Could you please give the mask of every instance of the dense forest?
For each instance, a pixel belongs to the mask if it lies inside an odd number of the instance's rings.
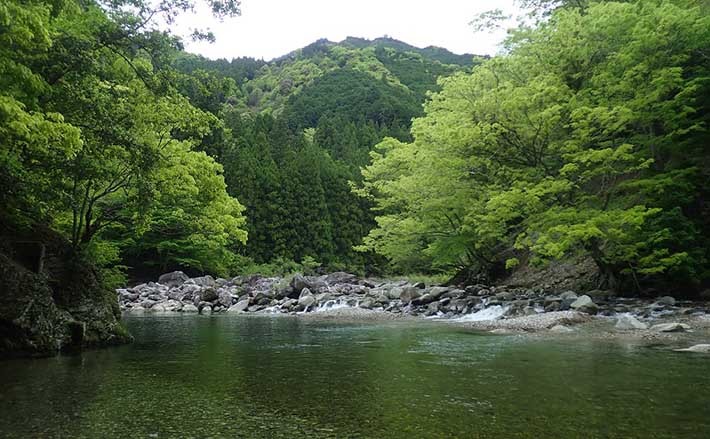
[[[212,60],[184,52],[181,40],[160,29],[194,4],[188,1],[0,0],[0,221],[5,235],[40,224],[64,235],[77,254],[101,268],[107,283],[124,283],[126,276],[180,269],[194,273],[280,272],[317,268],[374,273],[464,273],[471,278],[500,278],[521,266],[543,267],[557,260],[581,256],[593,259],[601,274],[599,286],[635,290],[662,285],[698,290],[710,277],[709,141],[710,95],[710,23],[708,3],[689,0],[520,2],[531,14],[507,37],[501,54],[491,58],[454,54],[438,47],[417,48],[387,37],[371,40],[350,37],[339,43],[322,40],[270,62],[248,58]],[[206,2],[219,17],[239,14],[239,2],[211,0]],[[211,38],[208,32],[197,32],[195,38]]]

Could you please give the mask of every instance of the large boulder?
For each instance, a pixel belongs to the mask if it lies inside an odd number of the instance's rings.
[[[629,314],[623,314],[618,317],[615,325],[615,329],[620,330],[644,330],[648,328],[646,324],[640,321],[633,316]]]
[[[227,307],[227,308],[231,306],[233,300],[232,296],[229,292],[225,290],[221,290],[218,294],[218,301],[222,306]]]
[[[184,313],[196,313],[199,311],[197,307],[195,305],[191,304],[183,304],[182,311]]]
[[[570,308],[571,308],[577,311],[583,312],[589,314],[597,314],[599,307],[592,300],[588,295],[584,295],[579,297],[570,304]]]
[[[356,283],[357,279],[355,275],[349,273],[343,272],[334,272],[325,276],[324,280],[327,284],[331,285],[338,284],[349,284]]]
[[[216,283],[213,277],[209,275],[205,275],[200,277],[192,278],[192,281],[197,285],[201,287],[215,287]]]
[[[172,287],[180,286],[190,278],[187,275],[181,271],[173,271],[175,272],[166,273],[160,276],[158,280],[158,283]]]
[[[422,294],[422,290],[415,286],[406,287],[401,289],[401,291],[399,295],[399,299],[405,304],[410,302],[415,299],[419,298]]]
[[[228,312],[244,312],[248,309],[249,305],[249,297],[245,297],[247,298],[242,299],[228,309]]]
[[[305,287],[308,288],[311,286],[306,278],[300,274],[295,274],[289,283],[290,288],[291,286],[291,291],[288,295],[288,297],[293,298],[298,298]]]
[[[668,306],[672,306],[676,305],[676,299],[670,296],[663,296],[656,299],[656,303],[660,305]]]
[[[308,288],[304,288],[299,296],[298,301],[298,305],[304,308],[307,308],[313,305],[316,301],[315,297]]]
[[[211,288],[205,288],[205,289],[201,291],[200,296],[201,301],[205,302],[209,302],[216,301],[219,297],[215,289],[210,287]]]

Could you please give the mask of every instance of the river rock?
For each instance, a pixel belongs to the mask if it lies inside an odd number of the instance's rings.
[[[653,325],[650,329],[657,332],[684,332],[691,329],[689,325],[681,323],[673,322],[671,323],[666,323]]]
[[[197,285],[203,287],[215,287],[216,283],[213,277],[209,275],[205,275],[200,277],[192,278],[192,281]]]
[[[211,314],[213,309],[212,308],[210,305],[205,305],[200,308],[199,311],[202,314]]]
[[[214,301],[218,299],[218,295],[214,288],[207,288],[203,290],[202,290],[200,294],[200,297],[201,301],[206,302],[210,302]]]
[[[633,316],[629,314],[623,314],[618,317],[615,325],[615,329],[620,330],[644,330],[648,328],[646,324],[640,321]]]
[[[559,325],[559,324],[550,328],[549,331],[555,333],[569,333],[574,332],[574,330],[564,325]]]
[[[168,296],[169,299],[174,300],[180,301],[184,298],[186,294],[181,290],[176,288],[174,288],[169,291]]]
[[[249,298],[247,297],[243,299],[242,299],[228,309],[229,312],[243,312],[248,308],[249,304]]]
[[[656,303],[660,305],[671,306],[677,305],[676,304],[676,299],[670,296],[663,296],[656,299]]]
[[[298,299],[298,305],[303,307],[304,308],[308,308],[308,307],[313,305],[316,301],[315,297],[314,296],[311,291],[307,288],[303,288],[303,289]]]
[[[589,296],[585,295],[578,297],[575,301],[570,304],[570,308],[582,312],[589,314],[596,314],[598,311],[598,305],[595,304]]]
[[[223,306],[227,308],[229,308],[232,304],[233,299],[231,294],[227,291],[223,290],[218,293],[218,302]]]
[[[372,298],[368,297],[364,299],[359,303],[359,307],[365,309],[371,309],[375,307],[375,300]]]
[[[294,294],[298,298],[303,289],[309,288],[309,284],[307,280],[300,274],[295,274],[289,283],[292,290],[292,295],[288,296],[292,298]]]
[[[357,276],[349,273],[343,272],[334,272],[326,275],[324,278],[325,282],[330,285],[341,284],[349,284],[353,283],[357,280]]]
[[[184,304],[182,308],[182,312],[185,313],[196,313],[199,311],[197,307],[195,305],[191,304]]]
[[[675,351],[680,352],[685,352],[706,353],[710,353],[710,344],[699,344],[687,348],[679,349],[675,349]]]
[[[173,271],[175,272],[166,273],[160,276],[158,280],[158,283],[172,287],[180,286],[190,278],[187,275],[181,271]]]
[[[576,299],[578,298],[578,296],[575,292],[571,291],[566,291],[562,293],[559,296],[561,300]]]
[[[410,302],[415,299],[419,298],[421,295],[421,289],[415,286],[407,287],[402,289],[400,293],[399,298],[405,304]]]

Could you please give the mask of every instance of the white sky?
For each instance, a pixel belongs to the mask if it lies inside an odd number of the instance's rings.
[[[246,56],[268,60],[309,44],[320,38],[339,41],[350,35],[371,39],[386,35],[419,47],[433,45],[446,48],[455,53],[494,54],[498,45],[505,35],[504,31],[489,33],[474,33],[468,23],[480,12],[497,8],[512,10],[512,0],[258,0],[242,0],[242,16],[220,22],[212,18],[207,10],[181,17],[171,30],[178,35],[189,35],[190,29],[210,27],[217,39],[216,43],[193,42],[188,38],[184,38],[187,51],[213,58],[230,58]]]

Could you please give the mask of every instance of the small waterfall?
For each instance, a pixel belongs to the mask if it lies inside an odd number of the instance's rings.
[[[473,313],[465,315],[459,318],[453,319],[453,321],[460,322],[472,322],[477,321],[496,320],[502,318],[506,314],[510,307],[506,307],[499,305],[495,305],[490,307],[489,307]]]
[[[320,304],[313,308],[312,312],[321,312],[333,310],[344,309],[348,308],[349,309],[359,308],[361,302],[360,299],[349,297],[334,299],[328,300]]]
[[[332,310],[347,308],[352,308],[356,307],[360,304],[358,302],[354,307],[348,303],[348,299],[332,299],[318,305],[312,312],[322,312]]]
[[[262,310],[261,312],[271,314],[280,313],[281,311],[280,305],[276,305],[274,306],[270,306]]]

